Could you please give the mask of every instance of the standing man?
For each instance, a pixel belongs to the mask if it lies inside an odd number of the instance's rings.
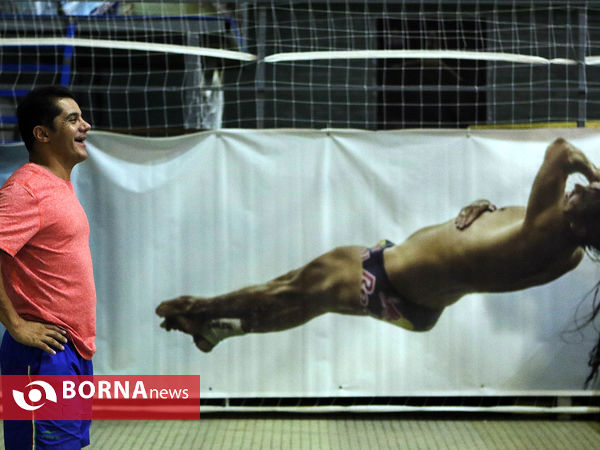
[[[50,86],[32,90],[23,100],[17,110],[19,130],[29,153],[29,162],[15,171],[0,190],[0,320],[6,328],[0,351],[0,368],[3,375],[92,375],[92,357],[95,352],[96,316],[96,298],[89,242],[89,226],[86,215],[75,194],[70,178],[73,167],[87,158],[85,139],[91,127],[83,118],[79,106],[67,88]],[[34,421],[4,421],[4,437],[6,449],[46,448],[79,449],[89,444],[90,421]]]

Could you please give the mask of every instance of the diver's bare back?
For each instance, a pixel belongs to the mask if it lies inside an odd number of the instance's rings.
[[[503,292],[516,290],[546,283],[573,269],[582,259],[583,251],[575,245],[565,240],[558,227],[563,226],[560,219],[549,214],[534,226],[527,229],[523,226],[526,209],[522,207],[506,207],[493,212],[486,212],[464,230],[458,230],[452,221],[420,230],[401,244],[386,250],[384,257],[386,270],[391,281],[401,294],[411,301],[430,307],[445,307],[471,292]]]

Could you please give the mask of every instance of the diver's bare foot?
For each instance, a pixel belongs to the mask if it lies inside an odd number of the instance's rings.
[[[204,352],[209,352],[221,341],[227,338],[245,334],[242,328],[241,320],[236,318],[224,318],[211,320],[202,325],[199,331],[193,335],[195,344],[197,348]]]
[[[203,316],[190,314],[187,315],[177,314],[166,316],[160,326],[168,331],[175,329],[192,335],[198,331],[206,320]]]
[[[157,306],[155,313],[161,317],[166,317],[178,314],[187,314],[196,312],[197,313],[201,312],[203,300],[202,298],[190,296],[181,296],[174,299],[164,301]]]
[[[207,340],[200,334],[196,334],[192,337],[194,338],[194,342],[197,348],[203,352],[207,353],[211,351],[217,343],[212,343]]]

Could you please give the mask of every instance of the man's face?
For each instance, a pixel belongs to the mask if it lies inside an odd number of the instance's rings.
[[[569,221],[571,229],[575,234],[582,238],[598,234],[597,217],[600,216],[600,183],[595,182],[585,186],[577,184],[571,192],[566,193],[565,201],[565,214]]]
[[[576,184],[574,190],[566,194],[567,210],[576,213],[587,213],[600,212],[600,183],[594,182],[586,186],[583,186],[579,184]]]
[[[70,98],[61,98],[56,103],[61,109],[61,113],[53,120],[54,130],[48,130],[48,136],[54,152],[64,160],[76,163],[83,161],[87,158],[87,154],[85,140],[88,132],[91,128],[90,124],[83,120],[80,108],[76,102]]]

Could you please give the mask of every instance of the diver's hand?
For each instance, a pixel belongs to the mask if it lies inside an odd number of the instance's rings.
[[[485,212],[488,211],[493,212],[498,208],[487,200],[481,199],[483,200],[478,200],[462,208],[454,222],[457,229],[459,230],[463,230],[470,226],[473,222]]]

